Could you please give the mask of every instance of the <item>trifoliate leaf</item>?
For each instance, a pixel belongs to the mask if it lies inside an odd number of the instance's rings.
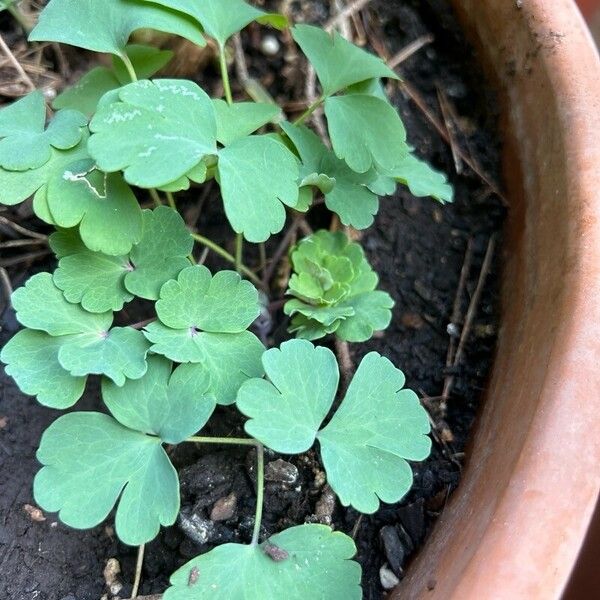
[[[284,312],[292,318],[290,330],[302,338],[313,340],[334,332],[341,339],[354,342],[367,341],[375,332],[386,328],[391,320],[394,302],[386,292],[374,291],[378,283],[378,277],[369,264],[359,244],[350,242],[342,232],[333,233],[322,230],[304,239],[290,252],[294,272],[290,279],[288,293],[296,298],[285,303]]]
[[[190,81],[165,79],[152,81],[144,80],[129,85],[118,90],[119,101],[102,105],[90,124],[92,134],[87,147],[100,169],[109,172],[123,170],[126,181],[139,187],[152,188],[164,186],[184,176],[201,162],[204,157],[216,153],[217,126],[213,105],[207,94],[196,84]]]
[[[334,354],[327,348],[314,346],[308,341],[297,340],[282,344],[281,349],[270,349],[263,356],[264,369],[270,381],[262,379],[252,379],[242,385],[237,398],[237,406],[245,414],[253,418],[246,423],[245,428],[248,434],[264,442],[269,446],[284,454],[294,454],[307,451],[314,444],[318,430],[331,408],[339,382],[339,372]]]
[[[391,172],[391,176],[399,182],[408,186],[411,192],[414,196],[421,197],[431,196],[442,203],[452,202],[454,194],[452,185],[448,183],[446,176],[442,173],[435,170],[425,162],[419,159],[413,154],[408,154],[395,169]]]
[[[30,278],[25,285],[14,292],[12,300],[19,322],[29,328],[46,332],[59,339],[58,360],[61,366],[73,376],[79,377],[91,374],[106,375],[119,385],[123,385],[126,378],[136,379],[142,377],[147,370],[146,355],[148,351],[148,345],[142,333],[130,328],[111,328],[113,317],[111,312],[96,314],[87,312],[78,305],[69,303],[64,297],[63,293],[55,286],[49,273],[41,273]]]
[[[62,344],[62,338],[53,337],[41,331],[23,330],[18,333],[5,345],[0,354],[0,360],[6,364],[6,374],[13,378],[23,393],[37,397],[38,402],[46,406],[58,409],[65,409],[73,406],[82,395],[84,390],[86,381],[85,377],[73,377],[59,363],[58,354]]]
[[[166,9],[158,5],[132,0],[104,0],[100,3],[95,0],[51,0],[40,15],[38,23],[29,36],[30,41],[47,41],[60,42],[98,52],[105,52],[117,55],[122,54],[132,33],[143,28],[179,35],[203,47],[205,41],[196,23],[184,14]]]
[[[238,274],[230,271],[222,271],[213,276],[204,266],[195,266],[183,270],[176,281],[167,282],[163,287],[156,308],[159,320],[148,325],[145,329],[145,335],[152,344],[152,352],[163,355],[176,362],[187,363],[198,363],[196,371],[209,373],[211,383],[209,391],[219,404],[232,404],[240,384],[248,378],[262,372],[261,357],[264,348],[256,336],[246,330],[259,314],[260,310],[257,291],[249,282],[241,280]]]
[[[192,252],[194,241],[182,218],[177,211],[165,206],[161,206],[154,209],[144,211],[143,218],[143,235],[141,241],[132,250],[129,256],[131,267],[125,276],[124,284],[127,290],[137,296],[151,300],[158,300],[161,287],[168,281],[176,278],[181,271],[191,265],[188,257]]]
[[[159,436],[165,443],[178,444],[200,430],[207,422],[215,409],[215,401],[208,393],[210,382],[209,373],[191,369],[192,365],[181,365],[173,372],[171,362],[162,357],[155,356],[148,359],[148,370],[142,378],[135,381],[129,381],[122,387],[117,386],[111,381],[104,379],[102,383],[102,397],[113,416],[124,426],[134,430]]]
[[[357,562],[351,560],[357,550],[351,538],[324,525],[310,524],[289,528],[271,538],[259,546],[232,544],[221,545],[189,562],[173,574],[170,581],[171,586],[164,595],[164,600],[202,600],[209,598],[236,600],[258,599],[263,600],[304,600],[316,598],[327,598],[333,600],[360,600],[362,593],[360,586],[361,568]],[[274,560],[268,553],[274,548],[280,550],[281,560]]]
[[[133,193],[119,173],[106,174],[96,169],[93,161],[88,159],[78,161],[67,166],[62,171],[53,173],[48,185],[47,198],[50,212],[56,224],[65,228],[79,226],[80,234],[83,241],[90,250],[114,256],[127,254],[135,243],[140,241],[142,233],[142,211]]]
[[[237,406],[250,420],[245,424],[246,431],[273,450],[287,454],[304,452],[310,448],[315,438],[319,440],[323,462],[329,483],[344,505],[350,505],[361,512],[372,513],[379,508],[379,499],[390,504],[399,501],[412,487],[412,471],[406,460],[422,461],[430,454],[431,442],[427,435],[430,430],[428,417],[414,391],[403,389],[405,377],[390,361],[373,352],[363,359],[340,406],[324,429],[318,431],[336,395],[338,371],[333,355],[321,363],[314,361],[316,349],[309,343],[298,339],[283,343],[280,350],[273,349],[266,352],[263,359],[269,381],[251,380],[243,384],[238,395]],[[299,365],[313,365],[312,375],[301,384],[296,376]],[[328,383],[314,385],[315,381]],[[321,350],[324,354],[332,352]]]
[[[217,140],[222,144],[226,146],[240,139],[248,136],[276,118],[281,112],[278,106],[273,104],[246,102],[230,104],[220,99],[213,99],[213,103],[215,111],[217,123]]]
[[[303,125],[297,126],[282,122],[281,126],[294,145],[302,162],[300,185],[315,185],[324,193],[327,208],[338,215],[343,224],[358,229],[365,229],[372,224],[379,207],[378,197],[368,188],[376,175],[372,171],[362,174],[353,172],[343,160],[338,159],[322,142],[315,133]]]
[[[344,160],[352,170],[358,173],[365,173],[375,166],[386,170],[393,171],[404,159],[408,153],[408,147],[406,143],[406,131],[399,116],[393,107],[384,101],[374,96],[356,94],[352,95],[330,97],[325,102],[325,108],[332,145],[337,157]]]
[[[73,148],[82,140],[82,129],[87,123],[87,118],[77,111],[67,110],[58,112],[45,129],[46,113],[44,97],[41,92],[35,91],[10,105],[0,111],[0,167],[13,171],[24,171],[41,167],[51,159],[52,154],[51,149],[66,150]]]
[[[369,79],[382,77],[398,79],[397,75],[379,58],[350,43],[337,32],[330,34],[320,28],[307,25],[296,25],[292,30],[292,35],[310,62],[314,66],[323,90],[323,96],[329,96],[349,86]]]
[[[131,79],[120,57],[114,55],[112,69],[105,67],[96,67],[83,75],[75,85],[66,89],[56,97],[52,105],[55,109],[67,108],[77,110],[87,115],[91,115],[96,111],[98,103],[104,94],[129,83]],[[170,51],[162,50],[149,46],[135,45],[130,45],[124,50],[130,59],[139,78],[144,79],[149,78],[167,64],[174,54]]]
[[[282,15],[264,12],[255,8],[242,0],[204,0],[200,2],[189,2],[189,0],[145,0],[180,11],[196,20],[201,26],[203,31],[218,42],[221,47],[234,34],[240,31],[253,21],[274,26],[281,29],[288,25],[287,19]]]
[[[47,206],[47,184],[55,176],[62,175],[69,165],[80,160],[88,158],[87,147],[87,134],[85,130],[82,141],[75,147],[65,151],[57,150],[51,147],[49,160],[39,168],[25,171],[11,171],[0,168],[0,204],[11,205],[17,204],[36,194],[34,202],[34,211],[38,217],[50,224],[55,224]]]
[[[38,505],[46,511],[57,512],[64,523],[78,529],[90,528],[103,522],[118,501],[116,516],[116,533],[123,542],[130,545],[140,545],[152,540],[158,533],[160,525],[169,526],[175,522],[180,506],[178,476],[158,438],[128,429],[108,415],[92,412],[67,414],[53,423],[44,433],[37,456],[43,467],[36,476],[34,482],[34,496]]]
[[[286,216],[284,205],[295,208],[299,199],[299,191],[297,182],[299,174],[298,165],[295,157],[284,145],[267,136],[251,136],[236,141],[227,147],[219,151],[218,176],[227,217],[233,229],[238,233],[242,233],[248,241],[257,243],[266,241],[271,235],[280,232],[284,227]]]
[[[390,361],[376,353],[369,353],[362,361],[341,405],[325,428],[318,434],[323,462],[329,484],[339,497],[344,506],[350,505],[361,512],[374,513],[379,509],[379,500],[389,503],[398,502],[412,487],[413,477],[411,467],[406,461],[423,461],[431,452],[431,441],[427,435],[430,431],[428,416],[414,391],[403,389],[405,377]]]

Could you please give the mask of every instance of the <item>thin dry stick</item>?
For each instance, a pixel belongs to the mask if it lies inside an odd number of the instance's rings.
[[[50,254],[50,250],[42,250],[44,251],[33,252],[29,253],[16,257],[0,261],[0,267],[10,267],[19,264],[23,262],[32,261]]]
[[[456,139],[456,126],[451,116],[451,110],[449,107],[449,103],[443,91],[438,86],[437,91],[438,101],[440,106],[446,130],[447,131],[455,168],[457,174],[462,174],[462,163],[460,155],[460,149]]]
[[[5,242],[0,243],[0,248],[9,248],[24,247],[38,245],[43,245],[47,243],[46,240],[34,239],[22,239],[18,240],[13,240]]]
[[[352,373],[354,372],[354,366],[350,351],[348,342],[342,340],[336,337],[335,342],[336,354],[337,354],[340,367],[341,380],[342,386],[342,391],[346,390],[352,377]]]
[[[263,284],[268,288],[270,282],[282,257],[289,247],[296,232],[300,224],[300,217],[296,217],[287,231],[274,254],[270,263],[263,275]]]
[[[424,47],[432,43],[435,39],[433,35],[428,34],[420,37],[407,45],[388,61],[388,65],[391,69],[395,69],[397,67]]]
[[[465,348],[481,298],[484,289],[487,276],[491,269],[496,243],[496,237],[494,234],[489,241],[475,291],[471,299],[455,356],[453,366],[456,367],[461,363]],[[450,396],[456,377],[453,375],[448,378],[444,389],[443,398],[446,399]],[[445,410],[445,399],[440,406]]]
[[[431,111],[424,100],[416,89],[412,85],[405,81],[399,81],[398,84],[401,88],[413,101],[423,113],[427,119],[434,127],[446,143],[450,144],[450,138],[443,124]],[[474,173],[478,175],[480,178],[502,201],[506,205],[508,204],[506,199],[492,180],[481,168],[475,160],[459,149],[459,154],[464,163],[468,165]]]
[[[37,88],[20,63],[16,58],[8,46],[3,39],[2,35],[0,35],[0,48],[8,58],[11,64],[18,73],[21,79],[30,90],[33,91]]]
[[[30,238],[42,240],[47,243],[47,236],[28,229],[16,223],[5,217],[0,215],[0,224],[4,224],[17,232],[22,234]]]
[[[305,236],[309,236],[313,234],[314,233],[312,229],[305,218],[303,216],[299,221],[299,228],[301,231]]]
[[[11,298],[13,291],[12,285],[7,271],[3,268],[0,268],[0,282],[2,286],[3,291],[6,298],[6,305],[11,305]]]
[[[135,600],[137,597],[141,580],[143,564],[145,549],[145,544],[141,544],[138,549],[138,553],[136,565],[135,576],[130,600]]]
[[[355,0],[350,4],[343,10],[339,13],[333,17],[325,24],[324,29],[327,31],[331,31],[355,13],[361,10],[369,4],[373,0]]]

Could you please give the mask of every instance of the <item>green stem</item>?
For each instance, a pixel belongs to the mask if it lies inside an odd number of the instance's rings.
[[[166,195],[169,206],[174,210],[178,210],[177,209],[173,193],[169,192],[166,192]]]
[[[13,17],[27,34],[31,33],[32,25],[29,21],[15,4],[10,4],[7,8],[10,13]]]
[[[229,105],[233,104],[233,100],[228,70],[224,45],[219,45],[219,58],[221,75],[223,83],[224,91],[226,100]]]
[[[162,206],[163,204],[156,189],[151,188],[153,189],[149,189],[149,191],[150,195],[154,202],[156,206]]]
[[[243,261],[243,235],[238,233],[236,237],[236,250],[235,261],[236,271],[240,272]]]
[[[292,123],[295,125],[299,125],[303,123],[322,105],[326,98],[321,97],[308,107],[306,111],[297,119]]]
[[[255,446],[257,453],[257,467],[256,492],[257,496],[256,500],[255,521],[251,545],[257,547],[259,540],[263,513],[264,497],[264,445],[257,440],[249,438],[231,438],[194,436],[187,439],[186,442],[197,443],[235,445]]]
[[[257,480],[256,478],[257,493],[255,519],[253,534],[251,545],[253,546],[257,546],[259,542],[263,510],[264,502],[264,447],[262,444],[258,443],[256,447],[257,453]]]
[[[137,82],[138,78],[133,65],[128,55],[124,51],[119,55],[123,62],[130,77],[132,82]]]
[[[236,258],[233,256],[223,248],[209,239],[199,234],[192,234],[192,237],[199,243],[207,247],[229,262],[234,265],[236,264]],[[243,264],[239,265],[239,271],[245,275],[259,287],[263,288],[263,284],[256,274]]]

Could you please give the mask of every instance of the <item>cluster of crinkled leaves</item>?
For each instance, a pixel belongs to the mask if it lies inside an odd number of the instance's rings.
[[[384,330],[390,324],[394,302],[388,293],[376,289],[379,279],[365,257],[363,249],[358,243],[350,242],[344,233],[321,230],[302,240],[290,253],[293,270],[287,293],[295,297],[286,303],[284,309],[286,314],[292,316],[290,331],[305,339],[314,340],[333,333],[343,341],[360,342],[370,339],[374,332]]]

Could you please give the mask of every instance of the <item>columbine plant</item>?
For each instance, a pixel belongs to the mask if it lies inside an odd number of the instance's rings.
[[[156,537],[160,527],[175,524],[180,504],[178,476],[164,448],[165,443],[238,444],[257,448],[257,498],[253,537],[249,545],[227,544],[196,558],[173,575],[165,600],[201,598],[258,598],[361,598],[359,565],[351,560],[356,551],[352,539],[323,525],[299,525],[261,541],[265,447],[284,454],[304,453],[317,443],[330,486],[344,505],[365,513],[374,513],[381,502],[398,502],[412,487],[411,461],[425,460],[430,450],[428,418],[414,392],[404,389],[405,376],[377,352],[365,356],[338,408],[330,415],[338,389],[339,371],[333,352],[308,342],[333,333],[345,341],[362,342],[389,325],[393,300],[383,291],[359,244],[340,233],[316,232],[291,249],[292,274],[285,311],[298,338],[269,351],[249,329],[261,312],[256,274],[242,263],[242,240],[259,243],[284,230],[287,212],[307,212],[318,193],[343,225],[361,230],[372,224],[381,196],[391,195],[400,181],[416,195],[451,201],[452,191],[444,177],[414,157],[398,114],[386,97],[380,80],[397,76],[379,59],[338,36],[304,24],[292,28],[293,37],[313,65],[321,85],[321,95],[294,124],[284,120],[277,105],[233,101],[224,50],[230,37],[254,20],[280,28],[288,26],[282,15],[266,14],[239,0],[50,0],[31,36],[31,40],[60,42],[113,55],[112,67],[97,67],[55,99],[50,119],[43,95],[36,91],[0,111],[0,203],[13,206],[33,196],[34,214],[56,229],[49,242],[59,262],[55,272],[36,274],[12,296],[21,330],[2,349],[1,360],[22,390],[50,408],[70,409],[83,394],[89,374],[102,376],[101,395],[109,413],[72,412],[56,420],[43,435],[37,457],[43,466],[33,482],[36,502],[72,527],[87,528],[101,523],[116,506],[116,533],[125,544],[142,545]],[[226,99],[211,99],[195,82],[149,78],[169,61],[171,53],[128,43],[132,32],[144,28],[180,35],[202,46],[210,36],[218,47]],[[206,237],[190,231],[179,214],[174,194],[214,179],[219,185],[227,219],[237,236],[235,257]],[[212,438],[199,435],[218,405],[235,405],[246,417],[247,438]],[[136,297],[154,303],[156,317],[145,325],[113,326],[115,314]],[[194,243],[204,244],[237,266],[237,270],[213,273],[193,260]],[[331,149],[304,123],[322,105],[327,122]],[[154,210],[142,210],[138,200],[145,190],[156,203]]]

